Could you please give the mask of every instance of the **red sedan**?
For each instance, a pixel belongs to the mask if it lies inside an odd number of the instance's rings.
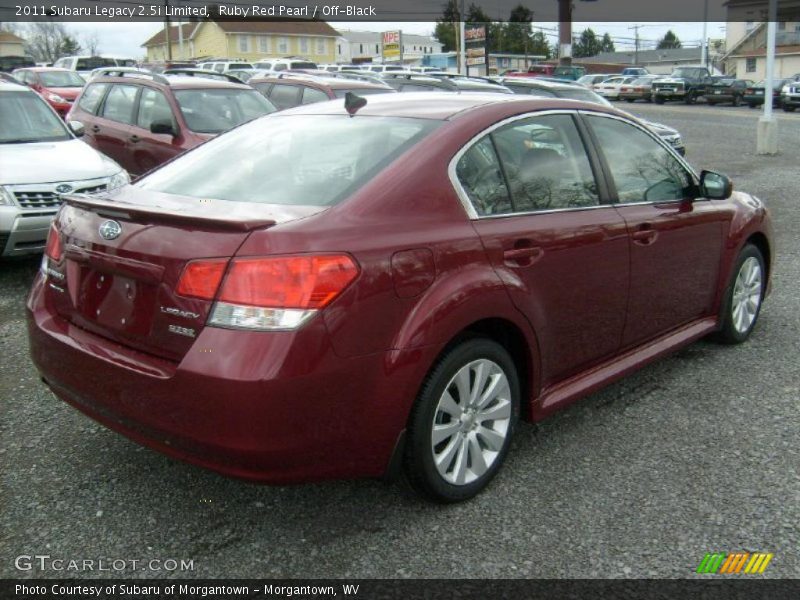
[[[744,342],[751,333],[768,289],[773,257],[770,214],[758,198],[733,190],[725,175],[696,171],[645,126],[613,108],[547,97],[429,94],[389,94],[309,105],[263,117],[219,136],[106,197],[68,196],[49,237],[46,255],[27,302],[31,357],[54,394],[112,429],[163,453],[234,476],[272,483],[383,475],[401,468],[417,489],[439,502],[468,499],[488,484],[503,463],[518,418],[537,420],[677,348],[709,334],[726,343]]]
[[[83,78],[74,71],[60,68],[43,67],[16,69],[12,75],[36,91],[64,118],[81,92],[86,83]]]

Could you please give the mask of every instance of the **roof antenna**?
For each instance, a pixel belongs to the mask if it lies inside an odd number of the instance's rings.
[[[351,117],[355,116],[356,112],[362,108],[367,104],[367,99],[359,96],[354,93],[348,91],[345,95],[345,101],[344,106],[350,116]]]

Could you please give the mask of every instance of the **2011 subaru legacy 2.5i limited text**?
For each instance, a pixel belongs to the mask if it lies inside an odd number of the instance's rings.
[[[271,114],[228,132],[103,198],[69,195],[52,228],[43,265],[27,301],[32,359],[55,394],[105,425],[162,452],[229,475],[272,483],[386,475],[402,469],[416,489],[441,502],[472,497],[492,479],[505,459],[518,417],[537,420],[660,356],[710,333],[730,344],[749,337],[767,291],[773,255],[770,216],[758,198],[733,190],[727,177],[711,172],[697,173],[661,139],[632,118],[612,108],[556,98],[422,93],[347,98]]]

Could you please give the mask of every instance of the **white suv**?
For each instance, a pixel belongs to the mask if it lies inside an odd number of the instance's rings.
[[[265,59],[254,63],[254,68],[259,69],[276,72],[286,70],[295,70],[299,69],[308,70],[318,70],[318,64],[302,58],[278,58],[276,59]]]
[[[39,95],[27,87],[0,81],[0,166],[0,256],[7,257],[41,252],[45,246],[51,220],[60,207],[62,194],[75,193],[93,193],[121,187],[129,182],[128,174],[116,163],[78,139],[82,132],[82,126],[74,124],[74,133]]]
[[[254,68],[253,64],[245,61],[209,61],[197,64],[197,68],[207,70],[214,71],[220,73],[224,73],[232,69],[250,69]]]

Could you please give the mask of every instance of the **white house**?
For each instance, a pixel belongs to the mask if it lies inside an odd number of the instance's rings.
[[[766,23],[758,23],[744,32],[740,39],[729,45],[725,60],[728,72],[736,75],[737,78],[759,80],[766,76]],[[779,21],[777,25],[776,46],[775,77],[779,79],[788,77],[800,73],[800,21]],[[733,27],[737,33],[738,27]]]
[[[380,62],[382,58],[381,48],[382,36],[381,32],[344,30],[339,30],[340,35],[336,43],[336,63],[342,64]],[[403,62],[407,64],[419,64],[425,55],[441,53],[443,45],[433,37],[427,36],[403,33],[402,37],[403,57]]]

